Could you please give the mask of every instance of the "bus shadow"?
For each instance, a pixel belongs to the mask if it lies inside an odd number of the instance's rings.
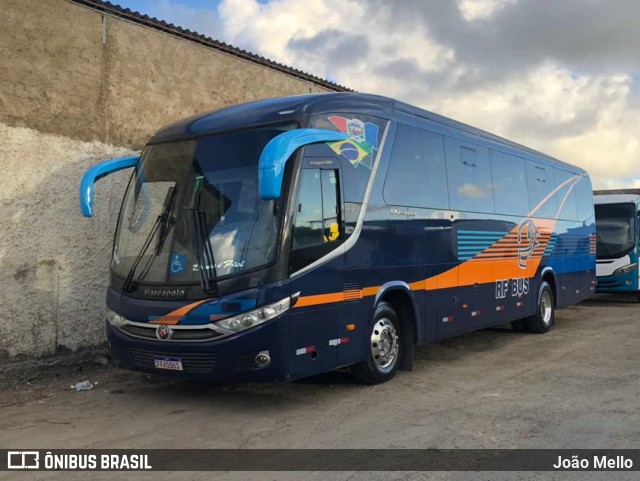
[[[579,305],[592,305],[615,304],[630,304],[639,305],[637,293],[623,293],[607,294],[603,293],[601,294],[596,294],[589,298],[581,302]]]
[[[159,390],[165,395],[184,397],[212,396],[219,400],[227,397],[234,398],[238,395],[267,399],[274,396],[281,400],[303,388],[346,388],[363,386],[362,382],[352,375],[348,367],[289,382],[275,383],[244,383],[216,382],[204,379],[191,379],[155,374],[147,374],[137,380],[138,383],[154,390]],[[444,361],[452,356],[455,351],[455,357],[473,352],[498,349],[506,345],[513,336],[521,336],[527,334],[517,332],[507,323],[416,347],[414,359],[414,372],[421,372],[424,368],[422,360],[437,360]]]

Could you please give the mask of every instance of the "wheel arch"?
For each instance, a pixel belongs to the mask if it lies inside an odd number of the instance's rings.
[[[420,320],[420,314],[414,294],[409,285],[403,281],[391,281],[382,285],[376,294],[373,305],[373,311],[370,317],[373,318],[373,314],[375,310],[380,302],[386,302],[392,305],[398,314],[401,324],[401,331],[404,348],[404,353],[401,360],[400,370],[412,370],[413,366],[413,347],[423,338],[422,327]]]
[[[545,267],[541,272],[540,276],[542,281],[546,281],[550,286],[552,290],[554,305],[557,309],[559,300],[558,293],[558,286],[555,271],[550,267]]]

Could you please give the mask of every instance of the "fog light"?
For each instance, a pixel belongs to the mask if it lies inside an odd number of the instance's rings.
[[[269,351],[262,351],[256,355],[255,361],[258,366],[260,367],[264,367],[270,364],[271,360],[269,353]]]

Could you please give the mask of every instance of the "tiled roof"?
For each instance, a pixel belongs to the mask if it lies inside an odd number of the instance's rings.
[[[70,2],[90,8],[144,26],[167,33],[180,38],[200,44],[208,47],[252,62],[334,91],[341,92],[353,91],[348,88],[288,66],[198,33],[141,13],[124,8],[107,1],[95,0],[69,0]]]

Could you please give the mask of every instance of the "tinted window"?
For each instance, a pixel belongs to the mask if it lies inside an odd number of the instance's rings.
[[[307,246],[321,244],[322,242],[323,219],[322,214],[322,193],[320,173],[320,169],[304,169],[301,172],[297,211],[296,216],[293,234],[293,248],[295,249]]]
[[[448,201],[443,136],[409,126],[400,123],[395,138],[390,163],[384,187],[383,195],[387,204],[434,208],[435,209],[449,209]]]
[[[569,220],[577,220],[576,197],[576,188],[575,179],[576,175],[559,169],[554,169],[554,175],[557,192],[556,196],[559,213],[558,218]]]
[[[557,209],[556,196],[551,195],[555,187],[553,173],[551,168],[532,162],[527,162],[526,164],[528,191],[529,203],[532,216],[537,217],[555,218]]]
[[[340,226],[340,208],[337,170],[303,169],[301,173],[297,210],[295,217],[293,236],[293,250],[332,242],[341,239]]]
[[[597,258],[602,258],[606,259],[617,258],[627,254],[635,246],[635,227],[636,219],[635,204],[629,203],[624,204],[600,204],[595,206],[595,211],[597,235]]]
[[[494,193],[495,207],[497,213],[522,216],[526,216],[530,211],[527,190],[527,184],[525,162],[522,158],[491,150],[490,152],[491,164],[491,169]]]
[[[576,203],[578,220],[583,221],[587,220],[594,215],[594,205],[592,188],[589,176],[583,176],[578,182],[575,187],[576,193]]]
[[[464,145],[455,139],[445,138],[446,160],[450,209],[459,211],[494,212],[494,204],[492,188],[491,170],[489,160],[488,149],[472,145]]]
[[[334,249],[343,239],[341,212],[340,187],[338,169],[302,169],[300,177],[298,199],[293,230],[292,250],[290,256],[290,272],[295,272],[317,260]]]
[[[316,144],[305,147],[305,154],[309,156],[319,156],[323,157],[334,155],[339,158],[342,166],[341,173],[345,186],[344,192],[345,202],[362,203],[373,166],[376,160],[386,125],[387,121],[380,118],[366,115],[345,113],[323,115],[315,118],[311,122],[312,127],[333,130],[337,130],[347,134],[351,137],[345,141]]]
[[[337,184],[337,176],[335,170],[321,170],[321,176],[323,207],[323,241],[328,242],[338,240],[340,236],[339,225],[339,203]]]

